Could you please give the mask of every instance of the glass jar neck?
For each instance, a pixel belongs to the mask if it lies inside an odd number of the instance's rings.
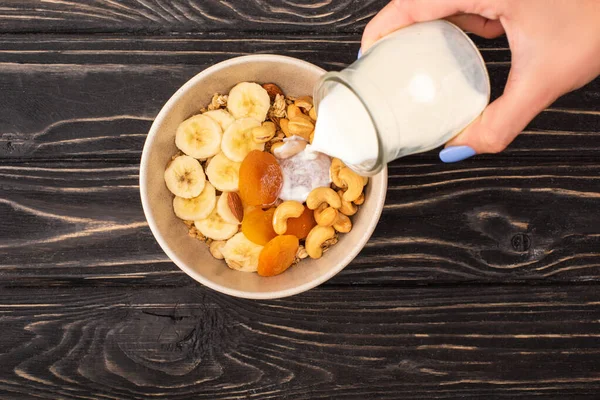
[[[341,85],[348,89],[360,102],[373,127],[374,135],[374,140],[376,141],[377,153],[376,157],[361,163],[350,163],[342,159],[347,166],[359,174],[365,176],[373,176],[380,172],[383,167],[388,161],[385,156],[385,152],[384,143],[381,136],[381,129],[390,123],[395,124],[392,113],[388,105],[377,101],[376,90],[364,90],[370,83],[363,81],[359,75],[349,67],[341,72],[329,72],[324,75],[317,84],[314,93],[314,100],[318,115],[320,106],[323,100],[336,86]],[[378,107],[369,106],[378,103]],[[361,151],[357,147],[356,151]]]

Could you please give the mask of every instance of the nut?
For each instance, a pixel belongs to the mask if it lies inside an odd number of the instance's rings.
[[[364,176],[362,176],[363,182],[363,186],[366,186],[368,184],[369,180],[369,178]]]
[[[310,192],[307,198],[306,203],[308,208],[314,210],[318,208],[321,204],[326,203],[331,207],[338,209],[341,207],[341,200],[338,194],[332,189],[328,187],[318,187]]]
[[[294,101],[295,106],[296,106],[303,109],[307,112],[309,112],[313,107],[313,98],[310,96],[302,96],[298,98]]]
[[[279,120],[279,124],[282,131],[285,135],[287,137],[291,136],[291,135],[289,131],[289,120],[284,118],[283,118]]]
[[[288,129],[291,136],[296,135],[300,136],[306,140],[310,140],[310,135],[314,130],[315,126],[311,119],[303,115],[290,118],[288,125]]]
[[[254,142],[259,143],[265,143],[272,139],[275,135],[276,131],[276,127],[274,123],[269,121],[265,121],[260,127],[256,127],[251,130]]]
[[[297,106],[293,104],[289,104],[287,108],[287,118],[291,120],[293,118],[300,115],[303,115],[302,110]]]
[[[296,254],[296,258],[300,259],[304,259],[308,257],[308,254],[304,246],[300,245],[298,249]]]
[[[307,142],[303,140],[289,140],[283,143],[285,147],[278,146],[279,149],[272,153],[276,156],[276,157],[280,159],[284,159],[289,158],[295,155],[304,150],[307,145]]]
[[[277,157],[276,150],[285,144],[282,142],[276,142],[271,145],[270,152]]]
[[[309,143],[311,143],[312,144],[314,140],[314,130],[310,135],[309,139]]]
[[[323,253],[322,245],[328,240],[333,238],[335,236],[335,232],[334,228],[330,227],[325,227],[317,225],[311,229],[306,239],[305,246],[307,253],[311,258],[317,259],[321,257]]]
[[[341,233],[347,233],[351,231],[352,227],[352,223],[349,217],[341,213],[339,213],[337,219],[333,225],[333,228],[337,231]]]
[[[224,257],[222,253],[221,254],[221,250],[226,243],[226,241],[212,241],[209,247],[209,250],[212,256],[217,259],[224,259]]]
[[[315,121],[317,120],[316,107],[312,107],[309,112],[309,117]]]
[[[343,182],[344,186],[343,187],[347,188],[343,195],[343,200],[350,202],[352,202],[357,199],[361,195],[364,186],[362,177],[357,174],[347,167],[343,167],[339,172],[339,179]]]
[[[277,234],[282,235],[287,231],[287,220],[290,218],[297,218],[301,216],[304,211],[304,207],[301,202],[293,201],[284,201],[277,207],[273,215],[272,225],[274,230]]]
[[[343,199],[343,195],[344,191],[342,190],[338,190],[338,196],[339,194],[341,200],[341,204],[342,204],[339,210],[341,213],[347,216],[351,216],[355,214],[357,212],[358,208],[356,204],[351,202],[346,201]]]
[[[229,192],[227,200],[228,202],[228,206],[236,219],[241,222],[243,219],[244,214],[244,210],[240,196],[235,192]]]
[[[276,97],[276,95],[284,96],[284,94],[282,90],[276,85],[272,83],[267,83],[262,85],[262,86],[267,92],[268,93],[271,100],[272,102]]]
[[[314,218],[318,225],[323,226],[331,226],[337,221],[338,217],[338,210],[329,206],[325,203],[322,203],[314,212]]]
[[[360,196],[355,200],[354,199],[354,204],[358,205],[362,205],[363,204],[365,199],[364,192],[362,192]]]
[[[341,169],[345,167],[344,163],[339,159],[337,158],[333,158],[331,164],[330,171],[330,175],[333,182],[338,188],[345,188],[344,184],[339,177],[339,173]]]

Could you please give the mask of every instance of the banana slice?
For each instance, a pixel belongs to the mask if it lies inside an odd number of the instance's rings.
[[[213,119],[204,115],[196,115],[182,122],[177,129],[175,143],[178,148],[186,154],[197,159],[205,159],[215,155],[220,151],[220,147],[222,135],[222,127]]]
[[[260,122],[264,121],[270,108],[270,98],[268,92],[261,86],[256,83],[248,82],[242,82],[232,88],[228,96],[227,107],[232,115],[237,119],[249,117],[255,119]]]
[[[208,182],[206,182],[203,190],[198,197],[187,199],[176,196],[173,201],[173,206],[176,216],[183,220],[190,221],[200,220],[208,217],[215,207],[216,205],[216,191],[213,185]]]
[[[187,199],[199,196],[205,187],[206,179],[203,169],[198,160],[192,157],[186,155],[182,155],[171,161],[165,170],[164,177],[167,188],[174,194],[179,197]]]
[[[223,192],[217,204],[217,212],[221,218],[225,221],[229,223],[240,224],[241,222],[236,218],[231,209],[229,205],[228,196],[229,192]]]
[[[195,226],[204,236],[214,240],[226,240],[230,238],[238,232],[239,224],[231,224],[224,221],[218,214],[215,207],[207,218],[193,222]]]
[[[233,161],[242,162],[248,153],[253,150],[258,150],[263,151],[265,144],[263,143],[257,143],[253,140],[252,129],[261,126],[260,122],[253,118],[245,118],[237,120],[231,124],[224,134],[221,144],[221,149],[226,156]]]
[[[230,268],[245,272],[253,272],[257,271],[259,255],[263,248],[263,246],[258,245],[249,240],[241,231],[227,241],[225,245],[222,247],[221,252]]]
[[[226,157],[223,153],[219,153],[211,159],[206,169],[206,173],[210,182],[216,189],[224,192],[229,191],[237,191],[239,182],[239,172],[241,163],[232,161]]]
[[[224,109],[214,110],[208,111],[202,114],[211,118],[220,125],[223,132],[235,121],[235,118],[228,112]]]

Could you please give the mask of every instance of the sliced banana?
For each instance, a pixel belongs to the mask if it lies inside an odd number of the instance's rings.
[[[270,98],[268,92],[261,86],[256,83],[250,82],[242,82],[233,87],[229,93],[227,107],[231,114],[237,119],[249,117],[255,119],[260,122],[264,121],[270,108]]]
[[[215,207],[216,205],[216,191],[213,185],[208,182],[206,182],[203,190],[199,196],[193,198],[187,199],[176,196],[173,201],[173,206],[176,216],[183,220],[192,221],[200,220],[208,217]]]
[[[205,186],[206,178],[203,169],[198,160],[192,157],[186,155],[182,155],[172,160],[165,170],[164,177],[167,188],[174,194],[179,197],[188,199],[199,196]]]
[[[261,126],[260,122],[253,118],[245,118],[237,120],[231,124],[224,134],[221,144],[221,149],[226,156],[233,161],[242,162],[248,153],[253,150],[258,150],[263,151],[265,144],[263,143],[256,143],[253,139],[252,129]]]
[[[204,159],[216,155],[220,150],[221,140],[223,131],[220,125],[213,119],[205,115],[196,115],[182,122],[177,129],[175,143],[178,148],[186,154],[198,159]]]
[[[228,112],[224,109],[214,110],[208,111],[202,114],[211,118],[219,124],[223,132],[235,121],[235,118]]]
[[[235,216],[231,210],[228,198],[229,192],[223,192],[216,206],[217,208],[217,212],[222,219],[227,222],[237,224],[242,223]]]
[[[227,241],[225,245],[221,248],[221,252],[229,266],[234,269],[244,272],[257,272],[259,255],[263,248],[263,246],[258,245],[249,240],[241,231]]]
[[[214,240],[225,240],[230,238],[238,232],[239,224],[231,224],[224,221],[218,214],[215,207],[207,218],[195,221],[194,224],[197,229],[205,236]]]
[[[206,173],[210,182],[216,189],[224,192],[237,191],[239,182],[239,172],[241,163],[232,161],[226,157],[223,153],[219,153],[211,159],[206,169]]]

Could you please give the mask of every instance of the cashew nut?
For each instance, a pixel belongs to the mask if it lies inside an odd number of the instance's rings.
[[[323,226],[331,226],[337,221],[338,217],[338,210],[329,206],[325,203],[322,203],[314,212],[314,218],[318,225]]]
[[[289,120],[283,118],[279,120],[279,125],[281,129],[281,131],[286,135],[284,136],[288,137],[290,136],[289,127],[288,129]]]
[[[284,145],[284,143],[282,142],[276,142],[271,145],[270,151],[273,155],[277,155],[277,149]]]
[[[221,249],[223,248],[226,243],[226,241],[212,241],[210,245],[209,246],[209,250],[212,256],[217,259],[223,259],[224,257],[222,253],[221,254]]]
[[[354,204],[358,205],[362,205],[363,204],[365,199],[364,192],[355,200],[354,199]]]
[[[291,119],[299,115],[303,114],[301,110],[297,105],[291,104],[287,106],[287,118],[290,119]]]
[[[293,136],[296,135],[301,137],[308,141],[310,139],[310,135],[314,130],[315,126],[311,119],[303,114],[295,116],[289,119],[288,126],[289,133]]]
[[[304,211],[304,207],[301,202],[293,201],[284,201],[277,207],[273,215],[272,225],[274,230],[277,234],[282,235],[287,231],[287,220],[290,218],[297,218],[301,216]]]
[[[253,128],[251,131],[253,138],[254,142],[259,143],[265,143],[271,140],[275,135],[276,131],[276,127],[274,123],[269,121],[265,121],[261,126]]]
[[[328,187],[319,187],[312,190],[309,194],[307,198],[306,203],[308,208],[314,210],[318,208],[322,203],[326,203],[333,208],[338,209],[341,207],[341,200],[338,194],[332,189]]]
[[[344,187],[348,187],[343,196],[344,201],[352,202],[357,199],[358,199],[364,188],[363,181],[362,177],[357,174],[347,167],[343,167],[339,172],[339,179],[344,183]]]
[[[330,172],[330,176],[333,182],[337,187],[341,188],[345,188],[344,183],[340,180],[339,175],[340,170],[345,167],[344,163],[339,159],[337,158],[333,158],[331,163]]]
[[[314,120],[315,121],[317,120],[316,107],[314,107],[310,109],[309,114],[310,118]]]
[[[312,258],[317,259],[321,257],[323,253],[322,244],[335,236],[335,232],[334,228],[330,227],[325,227],[317,225],[310,231],[306,239],[305,248],[308,254]]]
[[[283,142],[285,146],[271,152],[278,158],[281,159],[286,159],[291,157],[299,153],[304,150],[308,143],[303,140],[290,140]]]
[[[307,112],[309,112],[313,107],[313,98],[310,96],[301,96],[295,100],[294,104],[298,107],[303,109]]]
[[[341,200],[341,204],[342,204],[339,210],[341,213],[347,216],[351,216],[355,214],[357,212],[358,208],[356,204],[351,202],[346,201],[343,199],[343,195],[344,191],[342,190],[338,190],[338,196],[339,194]]]
[[[337,231],[341,233],[347,233],[351,231],[352,227],[352,223],[349,217],[341,213],[339,213],[337,219],[333,225],[333,228]]]

